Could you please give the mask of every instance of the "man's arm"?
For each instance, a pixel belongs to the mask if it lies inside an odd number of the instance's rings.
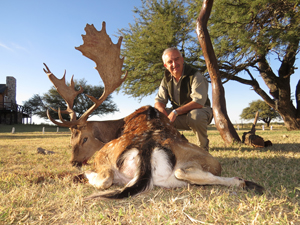
[[[166,107],[166,105],[160,102],[155,102],[154,107],[161,112],[167,116],[168,116],[168,115],[165,109]]]
[[[176,111],[178,115],[184,114],[189,112],[190,111],[194,109],[199,109],[203,107],[203,106],[196,102],[192,101],[182,106],[177,108]],[[177,116],[173,111],[168,115],[168,119],[169,118],[171,122],[174,122]]]
[[[162,80],[160,85],[159,88],[158,92],[155,98],[155,100],[154,107],[161,112],[167,116],[168,116],[167,112],[166,111],[166,106],[168,102],[168,96],[166,87],[164,87],[164,80]]]
[[[178,114],[179,115],[187,113],[192,110],[195,109],[199,109],[203,107],[203,106],[196,102],[192,101],[182,106],[177,108],[176,110]]]

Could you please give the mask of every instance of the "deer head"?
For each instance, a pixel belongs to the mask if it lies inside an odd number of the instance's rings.
[[[62,78],[58,79],[49,69],[45,63],[44,71],[59,93],[63,98],[67,105],[67,109],[62,111],[59,109],[57,110],[59,118],[61,122],[54,120],[50,115],[49,111],[47,109],[47,116],[56,125],[70,128],[71,132],[72,157],[71,161],[73,165],[80,166],[84,163],[97,151],[106,143],[120,135],[123,120],[96,122],[88,122],[87,120],[93,111],[100,106],[103,102],[116,88],[120,86],[127,76],[127,71],[124,77],[122,69],[124,58],[120,58],[120,50],[122,39],[120,36],[117,44],[113,44],[111,38],[107,35],[105,22],[102,22],[102,31],[97,31],[93,25],[87,24],[85,28],[86,35],[82,35],[84,44],[75,48],[80,51],[81,51],[83,55],[91,59],[96,63],[96,67],[95,67],[104,83],[105,89],[102,95],[98,99],[92,96],[87,95],[94,103],[78,120],[73,109],[74,99],[84,91],[81,86],[79,90],[75,90],[75,87],[72,76],[70,86],[66,85],[65,80],[66,71]],[[71,121],[67,121],[62,118],[62,113],[69,114]]]

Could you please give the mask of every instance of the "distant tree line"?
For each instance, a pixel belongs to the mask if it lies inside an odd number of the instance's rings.
[[[56,111],[50,109],[52,108],[56,110],[59,108],[63,110],[67,108],[66,104],[64,100],[57,91],[54,86],[45,93],[40,95],[36,94],[28,100],[23,103],[24,107],[28,108],[34,113],[32,114],[44,119],[47,119],[47,110],[49,110],[51,117],[58,120],[58,115]],[[74,102],[74,106],[73,108],[76,113],[77,119],[88,109],[94,104],[85,94],[88,94],[92,96],[99,97],[101,96],[105,88],[99,85],[91,86],[93,85],[88,85],[86,79],[82,79],[78,81],[74,80],[75,84],[75,89],[78,91],[81,85],[84,90],[84,92],[75,98]],[[108,98],[90,115],[96,115],[100,116],[108,113],[112,113],[118,110],[116,104],[112,101],[112,97],[108,95]],[[61,114],[66,121],[70,119],[68,114]]]

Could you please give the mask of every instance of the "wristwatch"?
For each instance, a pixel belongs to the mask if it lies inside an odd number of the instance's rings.
[[[172,112],[177,116],[178,116],[178,114],[176,110],[174,109]]]

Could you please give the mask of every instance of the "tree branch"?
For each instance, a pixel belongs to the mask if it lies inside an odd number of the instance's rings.
[[[279,80],[277,76],[274,74],[272,69],[267,61],[264,54],[259,56],[260,60],[259,62],[258,62],[260,74],[263,79],[265,83],[268,87],[270,91],[270,93],[275,99],[279,99],[279,95],[278,84]]]
[[[286,78],[292,75],[293,74],[295,69],[294,64],[296,59],[296,55],[298,51],[299,41],[299,40],[295,43],[289,43],[288,47],[287,47],[285,56],[284,57],[281,65],[279,69],[279,77],[284,78]]]

